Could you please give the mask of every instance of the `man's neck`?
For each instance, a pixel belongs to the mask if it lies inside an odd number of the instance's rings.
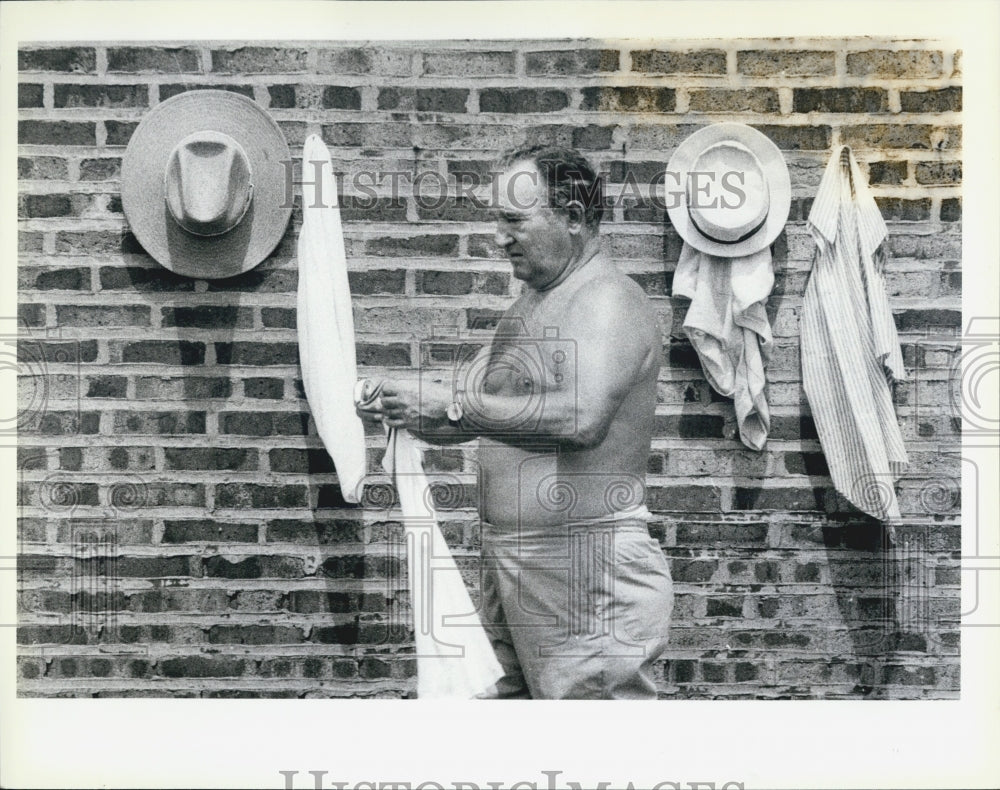
[[[549,291],[561,284],[575,272],[580,270],[594,259],[602,249],[600,236],[595,235],[588,239],[584,244],[579,253],[575,255],[555,278],[544,286],[534,290],[541,291]]]

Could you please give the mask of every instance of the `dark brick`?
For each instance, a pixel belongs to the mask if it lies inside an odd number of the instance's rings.
[[[244,673],[246,664],[245,660],[220,657],[187,656],[189,657],[164,659],[157,662],[159,673],[168,678],[183,678],[187,677],[200,678],[241,677]]]
[[[726,665],[712,662],[701,662],[701,670],[703,681],[710,683],[726,683]]]
[[[215,502],[217,507],[226,508],[283,508],[308,506],[307,487],[299,485],[261,485],[246,483],[229,483],[217,485]]]
[[[939,112],[962,111],[962,87],[957,86],[936,90],[914,91],[900,91],[900,104],[902,112]]]
[[[745,50],[737,53],[737,71],[741,74],[751,76],[808,76],[831,75],[835,73],[835,53],[830,51],[796,50],[775,49],[777,50]]]
[[[296,91],[294,85],[269,85],[267,88],[269,96],[269,107],[285,109],[296,107]]]
[[[212,49],[212,71],[220,73],[244,74],[257,73],[274,74],[304,72],[306,68],[307,49],[276,48],[249,46],[230,50],[226,49]]]
[[[358,343],[356,347],[357,361],[358,365],[373,366],[400,367],[410,367],[411,361],[410,348],[408,344],[398,343],[377,344],[373,343]]]
[[[184,399],[191,400],[221,398],[229,398],[232,394],[232,383],[229,379],[213,377],[186,376],[179,378],[151,376],[136,378],[136,398],[161,398],[164,386],[172,386],[181,385]]]
[[[805,126],[785,126],[752,124],[752,126],[772,140],[781,150],[826,150],[830,147],[831,137],[831,127],[827,125]]]
[[[87,631],[82,627],[67,625],[19,625],[17,629],[17,644],[87,644]]]
[[[55,411],[51,409],[37,415],[32,415],[32,419],[20,427],[26,433],[36,432],[45,435],[95,434],[99,432],[100,420],[100,412]]]
[[[679,523],[676,527],[676,538],[678,546],[734,546],[755,545],[762,546],[766,543],[767,535],[767,524],[745,524]]]
[[[44,448],[22,447],[17,447],[17,467],[21,470],[35,470],[47,468],[47,455]],[[60,453],[65,449],[70,448],[61,448]]]
[[[809,563],[801,564],[797,563],[795,567],[794,578],[796,582],[811,582],[816,583],[820,582],[820,571],[818,563]]]
[[[806,439],[818,439],[814,422],[811,417],[803,416],[778,416],[772,417],[771,424],[770,438],[783,440]]]
[[[381,88],[378,95],[378,109],[405,112],[411,111],[449,113],[466,113],[466,103],[469,93],[467,89],[449,88],[419,89],[395,88]]]
[[[335,471],[331,458],[325,450],[317,449],[280,448],[269,450],[269,457],[271,472],[290,473],[330,474]]]
[[[139,123],[107,120],[104,123],[106,131],[106,145],[127,146],[131,136],[137,127]]]
[[[365,254],[373,256],[401,257],[446,256],[453,256],[457,254],[458,248],[458,236],[451,234],[444,235],[437,234],[402,237],[381,237],[366,239],[365,244]]]
[[[150,326],[150,308],[144,305],[110,306],[60,305],[56,307],[57,322],[58,326],[107,327]]]
[[[94,73],[96,66],[96,51],[89,47],[62,48],[20,49],[18,53],[18,71],[50,71],[84,73]]]
[[[443,197],[433,193],[415,195],[419,217],[423,220],[446,222],[488,222],[491,218],[490,211],[488,205],[478,199],[462,197]]]
[[[962,325],[962,315],[960,310],[930,309],[923,310],[918,309],[900,311],[894,314],[895,322],[898,330],[902,332],[913,331],[927,331],[930,327],[960,330]]]
[[[784,453],[784,462],[786,470],[789,474],[798,474],[828,476],[829,472],[825,457],[822,453],[817,452],[809,453]]]
[[[564,76],[618,71],[619,65],[619,52],[614,50],[577,49],[579,50],[556,50],[526,52],[526,73],[530,76]]]
[[[96,124],[91,122],[48,121],[36,120],[18,121],[18,144],[54,145],[79,145],[92,146],[96,145]]]
[[[682,512],[707,512],[718,513],[721,508],[721,494],[719,488],[714,486],[680,485],[675,485],[667,487],[648,487],[647,492],[647,503],[650,508],[657,511]]]
[[[47,341],[28,339],[18,340],[17,347],[17,353],[18,361],[36,364],[42,361],[56,363],[95,362],[98,350],[97,341],[92,340],[80,341]]]
[[[852,76],[867,76],[885,78],[908,78],[939,77],[942,73],[942,52],[930,50],[907,50],[903,51],[881,50],[868,50],[860,52],[848,53],[846,61],[847,73]]]
[[[253,99],[253,87],[249,85],[229,85],[207,84],[177,83],[159,84],[159,96],[161,102],[185,92],[201,90],[223,90],[229,92],[236,93],[247,97]]]
[[[298,344],[274,342],[269,343],[251,342],[235,342],[233,343],[214,343],[217,363],[223,365],[233,364],[238,365],[263,366],[272,365],[298,365]]]
[[[191,563],[194,558],[187,556],[162,556],[158,557],[118,557],[114,568],[118,575],[125,578],[143,578],[184,577],[191,576]],[[81,564],[86,565],[92,563],[92,560],[83,560]],[[83,567],[82,572],[86,573],[87,569]]]
[[[113,426],[116,433],[141,434],[205,434],[205,412],[179,411],[145,411],[141,412],[131,411],[113,411]]]
[[[322,97],[322,107],[325,109],[336,109],[357,110],[361,110],[361,99],[359,89],[350,87],[336,86],[324,86]]]
[[[261,309],[261,316],[264,327],[271,328],[281,328],[294,329],[297,327],[296,314],[296,310],[292,308],[268,308],[266,307]]]
[[[303,543],[317,545],[325,545],[337,543],[355,543],[367,541],[366,527],[362,521],[355,519],[308,520],[286,519],[275,519],[268,522],[266,540],[270,543],[279,542]]]
[[[671,559],[672,578],[676,581],[695,583],[707,583],[716,572],[719,564],[717,560],[697,560]]]
[[[713,89],[695,89],[690,91],[689,104],[690,110],[696,112],[738,112],[777,113],[780,108],[777,91],[771,88]]]
[[[309,641],[324,644],[357,644],[359,636],[357,623],[343,624],[345,625],[314,627],[310,632]]]
[[[41,327],[45,325],[45,305],[36,303],[32,304],[26,304],[22,303],[18,305],[18,323],[23,326],[30,327]]]
[[[737,486],[734,490],[734,509],[739,510],[823,510],[825,488],[762,488]]]
[[[348,273],[351,293],[355,295],[394,294],[403,294],[405,290],[405,277],[406,273],[404,269],[353,271]]]
[[[960,184],[962,180],[962,163],[958,160],[948,162],[917,162],[915,170],[916,181],[920,184]]]
[[[166,470],[224,470],[241,471],[257,469],[257,456],[256,451],[238,448],[229,448],[213,447],[209,448],[187,447],[166,447],[165,452]]]
[[[945,222],[955,222],[961,220],[961,198],[949,198],[941,200],[940,219]]]
[[[679,52],[655,50],[636,50],[631,53],[633,71],[649,73],[717,74],[724,75],[727,69],[726,54],[723,50],[697,50],[686,52]]]
[[[570,102],[565,91],[553,89],[537,89],[491,88],[481,90],[479,102],[481,112],[504,113],[543,113],[560,111],[566,108]]]
[[[216,625],[209,628],[208,633],[208,643],[213,644],[243,644],[252,645],[275,644],[294,644],[304,641],[304,635],[301,628],[291,626],[255,625]]]
[[[718,438],[722,435],[723,425],[722,415],[689,414],[657,416],[655,424],[656,436],[687,438]]]
[[[200,342],[177,340],[150,340],[126,343],[122,350],[122,361],[126,363],[149,363],[173,365],[199,365],[204,363],[205,357],[205,344]]]
[[[143,269],[132,266],[101,266],[99,273],[101,280],[101,290],[108,291],[134,290],[143,293],[170,291],[193,291],[195,282],[189,277],[183,277],[161,267],[157,269]]]
[[[273,556],[254,556],[241,560],[231,561],[221,556],[215,556],[204,559],[205,576],[213,578],[227,578],[234,579],[257,578],[300,578],[303,574],[303,564],[301,559],[289,557]]]
[[[888,112],[888,92],[881,88],[796,88],[793,92],[793,112],[801,113],[816,112],[852,113],[879,113]]]
[[[175,73],[196,72],[200,71],[200,59],[197,50],[185,48],[127,47],[110,47],[107,52],[107,71],[115,72],[138,73],[142,72]]]
[[[924,221],[930,218],[931,198],[924,198],[911,200],[889,197],[879,196],[874,199],[886,221]]]
[[[265,399],[282,399],[284,392],[284,384],[283,380],[275,378],[252,378],[244,380],[244,393],[246,398]]]
[[[403,198],[375,198],[359,195],[345,195],[339,198],[341,217],[345,222],[363,221],[368,222],[406,222],[406,204]]]
[[[742,617],[742,599],[738,597],[709,597],[707,600],[707,606],[706,615],[709,617]]]
[[[758,679],[759,670],[756,665],[746,662],[739,662],[735,664],[734,677],[736,682],[746,682]]]
[[[73,216],[74,212],[73,202],[70,195],[50,194],[38,194],[36,195],[21,195],[19,201],[19,216],[26,217],[36,217],[43,218],[50,217]]]
[[[509,280],[505,273],[491,272],[442,271],[425,270],[416,272],[416,285],[418,293],[438,295],[455,295],[472,293],[502,295],[507,293]]]
[[[41,156],[43,157],[18,157],[18,179],[56,179],[63,180],[68,179],[68,168],[67,161],[60,157]]]
[[[18,83],[18,108],[43,107],[43,85],[31,83]]]
[[[672,112],[675,108],[675,90],[671,88],[660,88],[632,86],[628,87],[596,87],[583,89],[583,100],[581,109],[591,111],[614,112]]]
[[[203,305],[191,307],[161,307],[161,322],[163,327],[190,327],[222,330],[234,327],[247,328],[252,328],[253,324],[252,312],[250,308],[225,305]]]
[[[305,412],[269,412],[243,411],[241,412],[220,412],[220,433],[237,435],[254,436],[289,435],[294,436],[307,435],[309,414]]]
[[[904,161],[876,161],[869,164],[869,183],[875,185],[897,185],[902,183],[905,179],[907,175],[907,163]]]
[[[89,379],[86,397],[91,398],[125,398],[127,395],[127,377],[123,376],[98,376]]]
[[[81,85],[57,83],[54,87],[54,106],[58,108],[86,108],[91,107],[104,108],[148,107],[148,88],[144,85],[127,85],[115,84],[93,85]]]
[[[933,150],[956,149],[961,146],[961,127],[938,127],[922,124],[872,124],[842,127],[842,137],[844,143],[858,149],[914,149]]]

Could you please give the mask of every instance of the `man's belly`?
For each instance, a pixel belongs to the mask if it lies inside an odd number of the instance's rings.
[[[597,518],[641,505],[645,496],[644,468],[633,469],[632,459],[608,458],[598,451],[556,451],[555,447],[526,449],[513,447],[484,438],[480,440],[478,458],[480,473],[480,515],[483,520],[499,526],[537,526],[556,525],[580,519]]]

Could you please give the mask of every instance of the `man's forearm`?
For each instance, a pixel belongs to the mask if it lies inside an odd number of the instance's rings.
[[[548,392],[523,395],[501,395],[478,392],[464,394],[461,401],[464,414],[461,424],[462,429],[509,444],[518,445],[526,442],[535,444],[540,441],[560,445],[570,449],[583,449],[594,446],[603,440],[607,427],[601,424],[583,409],[574,393],[563,390],[553,390]]]

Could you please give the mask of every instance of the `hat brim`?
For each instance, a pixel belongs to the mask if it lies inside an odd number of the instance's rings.
[[[779,148],[760,131],[741,123],[719,123],[701,128],[682,141],[669,160],[666,171],[677,176],[676,186],[683,188],[687,181],[688,174],[701,153],[708,147],[724,141],[735,140],[753,152],[760,163],[768,186],[769,195],[768,214],[760,228],[748,238],[735,243],[724,243],[713,240],[700,232],[691,220],[684,200],[668,205],[667,212],[671,222],[684,242],[703,252],[720,257],[738,257],[753,254],[769,246],[783,230],[789,214],[791,199],[791,184],[787,164]],[[672,177],[667,183],[673,183]]]
[[[177,95],[155,106],[144,117],[130,139],[122,164],[122,206],[130,228],[143,248],[165,268],[185,276],[210,279],[230,278],[254,268],[272,252],[284,234],[292,211],[290,197],[286,193],[285,161],[292,159],[285,137],[273,119],[251,99],[228,91],[198,90]],[[202,237],[185,232],[174,220],[166,206],[164,176],[171,151],[185,136],[208,129],[232,136],[246,151],[252,170],[253,194],[249,208],[236,228],[218,236]]]

